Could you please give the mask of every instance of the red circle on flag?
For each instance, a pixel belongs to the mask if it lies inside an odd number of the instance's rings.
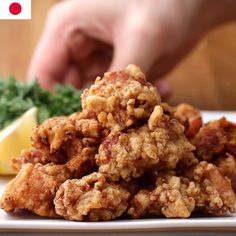
[[[22,8],[20,4],[16,2],[14,2],[10,4],[9,9],[10,13],[14,15],[17,15],[21,13]]]

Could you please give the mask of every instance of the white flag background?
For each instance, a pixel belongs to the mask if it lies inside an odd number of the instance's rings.
[[[22,19],[31,19],[31,0],[0,0],[0,19]]]

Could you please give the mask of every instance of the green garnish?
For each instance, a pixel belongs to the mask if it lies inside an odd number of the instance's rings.
[[[55,86],[54,92],[50,92],[44,89],[38,84],[36,80],[28,84],[24,82],[17,81],[14,77],[10,77],[8,80],[0,79],[0,130],[1,130],[29,109],[34,106],[38,107],[38,122],[41,123],[46,119],[50,117],[64,115],[69,115],[77,111],[81,111],[81,95],[82,91],[78,90],[73,87],[69,85],[59,85],[59,84]]]

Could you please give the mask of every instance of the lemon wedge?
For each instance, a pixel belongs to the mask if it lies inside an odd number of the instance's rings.
[[[37,109],[38,108],[34,107],[27,111],[15,121],[5,128],[0,132],[0,174],[5,175],[15,174],[14,170],[12,170],[11,165],[11,159],[14,157],[18,157],[21,152],[21,150],[30,148],[31,144],[30,138],[32,129],[37,123]]]

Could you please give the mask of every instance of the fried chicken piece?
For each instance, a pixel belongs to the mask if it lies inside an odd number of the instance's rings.
[[[75,178],[80,178],[85,175],[89,174],[97,170],[97,166],[95,160],[95,155],[97,152],[97,148],[91,147],[85,147],[87,148],[83,148],[79,154],[73,156],[65,165],[71,173],[74,179]]]
[[[82,103],[83,111],[92,116],[96,116],[99,122],[105,127],[115,132],[121,131],[128,127],[139,122],[139,121],[148,119],[153,110],[156,105],[160,104],[160,96],[157,91],[157,89],[147,82],[145,76],[137,66],[130,65],[124,70],[105,73],[103,78],[97,77],[94,85],[84,91],[82,95]]]
[[[221,118],[221,119],[209,122],[202,127],[192,141],[192,143],[197,147],[195,152],[197,157],[201,160],[206,160],[213,163],[218,167],[222,174],[228,177],[231,181],[234,190],[236,193],[236,170],[235,172],[236,164],[236,158],[235,160],[236,152],[236,124],[228,121],[226,118]]]
[[[72,157],[64,164],[72,174],[73,178],[79,178],[83,176],[84,175],[94,172],[97,168],[97,166],[95,160],[95,155],[97,152],[97,148],[93,147],[89,147],[81,148],[80,144],[79,147],[76,146],[77,142],[76,143],[72,143],[72,145],[67,150],[68,154]],[[38,150],[34,149],[31,149],[27,151],[23,151],[21,156],[12,160],[12,166],[18,173],[22,167],[26,164],[29,163],[34,164],[34,165],[38,163],[45,164],[49,163],[48,157]]]
[[[203,123],[200,111],[196,108],[188,104],[184,103],[180,104],[174,108],[174,116],[180,120],[181,122],[185,127],[185,134],[188,139],[192,139],[198,132],[201,127],[202,127]]]
[[[69,118],[75,121],[76,131],[77,129],[77,134],[79,137],[88,138],[100,139],[102,137],[108,135],[106,128],[105,131],[102,126],[98,121],[95,114],[94,115],[90,115],[93,114],[86,111],[81,111],[83,112],[76,112],[69,116]]]
[[[175,119],[170,119],[168,115],[163,114],[162,108],[160,106],[156,106],[148,121],[148,127],[147,125],[134,129],[129,129],[125,132],[111,133],[103,142],[100,146],[98,153],[95,158],[99,168],[99,172],[104,174],[108,178],[113,181],[117,181],[121,178],[129,181],[132,177],[135,178],[139,177],[154,166],[158,169],[165,169],[167,170],[176,168],[177,164],[189,166],[198,163],[192,152],[194,148],[184,136],[184,127]]]
[[[171,106],[166,103],[162,103],[161,106],[162,107],[165,114],[170,116],[171,118],[178,119],[183,126],[184,124],[185,130],[185,134],[187,138],[191,140],[198,132],[200,128],[201,128],[203,124],[202,120],[201,113],[198,109],[188,104],[184,103],[182,103],[174,107]]]
[[[156,106],[148,121],[148,126],[151,132],[152,131],[159,149],[160,149],[162,145],[163,153],[166,154],[163,159],[162,157],[160,163],[163,169],[174,169],[179,160],[182,165],[189,166],[195,165],[198,161],[194,156],[192,152],[195,148],[186,138],[184,133],[185,129],[183,125],[176,119],[164,114],[163,110],[161,106]]]
[[[1,201],[1,207],[7,211],[12,211],[17,208],[29,210],[39,215],[44,216],[55,217],[57,216],[54,209],[53,201],[56,191],[61,184],[68,179],[75,178],[80,178],[85,175],[91,173],[97,169],[94,156],[97,152],[97,148],[93,147],[85,147],[78,153],[74,144],[74,150],[70,150],[72,158],[68,162],[63,165],[56,165],[52,163],[44,165],[37,162],[47,162],[47,158],[43,157],[43,153],[36,150],[26,151],[24,152],[25,158],[19,159],[18,162],[14,162],[15,166],[19,172],[17,175],[8,185]],[[24,163],[21,163],[23,159]]]
[[[20,156],[16,157],[11,160],[11,165],[13,169],[17,172],[22,168],[22,166],[28,163],[34,164],[38,163],[45,164],[49,163],[60,164],[61,161],[65,159],[64,155],[61,153],[46,154],[36,149],[32,148],[28,150],[22,150]]]
[[[86,119],[97,120],[97,118],[96,114],[92,112],[88,112],[87,110],[82,110],[81,112],[77,112],[73,113],[69,116],[69,118],[75,121],[77,120]]]
[[[93,119],[85,119],[83,113],[79,113],[70,117],[58,117],[49,119],[42,124],[38,126],[34,129],[32,137],[34,149],[27,150],[23,151],[20,156],[13,159],[12,164],[13,168],[18,172],[21,166],[27,163],[31,163],[33,164],[38,163],[45,164],[49,163],[60,164],[64,164],[70,160],[80,155],[83,149],[87,147],[91,147],[92,149],[97,148],[102,141],[104,136],[108,134],[107,131],[103,131],[101,124],[97,121]]]
[[[13,169],[17,172],[22,168],[22,166],[28,163],[34,164],[37,163],[47,164],[47,160],[46,156],[43,155],[43,153],[36,149],[30,149],[28,150],[22,150],[20,156],[16,157],[11,160],[11,165]]]
[[[66,180],[72,176],[66,167],[62,165],[46,164],[48,165],[36,164],[34,165],[29,163],[23,166],[23,167],[14,179],[9,182],[3,195],[0,202],[0,206],[7,212],[15,211],[13,210],[18,209],[26,209],[37,214],[41,216],[52,217],[58,217],[55,211],[53,200],[57,190],[62,183]]]
[[[76,132],[75,121],[66,117],[54,117],[47,120],[42,124],[35,127],[33,130],[31,138],[32,140],[32,146],[37,149],[43,152],[44,153],[54,153],[60,151],[61,147],[65,145],[70,143],[76,136]]]
[[[102,128],[101,124],[97,121],[92,119],[79,119],[81,120],[76,120],[75,123],[76,128],[78,137],[85,138],[92,138],[97,139],[101,138]]]
[[[22,167],[24,165],[28,163],[35,164],[39,163],[44,164],[52,163],[55,164],[65,164],[70,165],[68,164],[76,161],[76,162],[80,163],[85,159],[81,156],[84,156],[84,150],[92,150],[93,155],[93,159],[95,158],[94,157],[97,152],[97,148],[93,147],[89,147],[94,143],[94,139],[83,139],[81,140],[75,139],[69,144],[71,145],[64,146],[63,150],[60,152],[54,153],[52,154],[44,153],[36,149],[31,149],[22,151],[21,155],[19,157],[13,158],[11,162],[12,164],[13,169],[18,172]],[[93,166],[95,165],[95,161],[91,161],[94,163]],[[91,156],[90,153],[89,156]]]
[[[150,190],[144,189],[138,192],[131,201],[131,206],[128,211],[129,215],[134,218],[139,218],[148,215],[164,215],[169,218],[185,218],[190,216],[193,211],[201,211],[209,214],[218,215],[224,215],[228,213],[235,213],[235,196],[230,184],[229,179],[221,174],[217,167],[206,162],[201,162],[195,167],[189,170],[186,177],[181,176],[177,176],[173,173],[163,172],[157,177],[156,186],[154,190]]]
[[[228,175],[229,175],[235,171],[236,171],[236,157],[235,157],[232,155],[228,153],[227,152],[225,156],[221,156],[218,158],[217,159],[215,163],[214,164],[218,167],[222,174],[227,176]]]
[[[75,122],[70,119],[66,117],[55,117],[47,120],[42,124],[37,126],[33,129],[31,137],[33,149],[23,151],[20,156],[13,159],[12,161],[12,165],[15,170],[19,171],[22,165],[26,163],[40,163],[44,164],[48,163],[63,164],[69,159],[65,152],[62,152],[61,150],[63,146],[68,146],[76,137],[76,131]],[[79,139],[78,142],[82,142]],[[81,147],[82,150],[82,144]]]
[[[83,139],[79,139],[77,138],[73,140],[68,144],[63,146],[62,151],[53,153],[43,152],[39,149],[35,149],[23,150],[20,156],[12,159],[11,163],[14,170],[18,172],[22,167],[24,165],[28,163],[36,164],[37,163],[45,164],[49,163],[58,164],[65,164],[74,160],[79,160],[81,156],[83,156],[83,150],[87,148],[93,150],[93,157],[94,157],[97,151],[97,150],[94,139],[85,138]],[[79,161],[79,164],[83,159],[82,157],[80,161]],[[95,166],[95,162],[93,160],[94,164]],[[93,146],[95,147],[90,147]]]
[[[228,177],[231,181],[231,184],[234,191],[236,194],[236,157],[228,153],[226,153],[226,154],[219,157],[217,159],[214,163],[218,168],[223,175]]]
[[[235,195],[232,188],[230,180],[222,174],[218,168],[214,165],[205,161],[201,161],[193,170],[190,170],[189,178],[200,185],[201,191],[196,199],[196,210],[200,210],[207,213],[215,215],[223,215],[229,212],[234,214],[235,210]]]
[[[95,157],[97,163],[99,167],[99,172],[104,174],[108,178],[113,181],[118,181],[120,177],[128,181],[133,177],[136,178],[141,176],[146,170],[159,163],[158,150],[154,140],[151,136],[151,131],[150,133],[146,125],[143,127],[129,130],[127,133],[111,133],[104,141],[100,146],[98,154]]]
[[[221,119],[209,122],[202,127],[192,141],[193,145],[197,146],[196,147],[196,151],[195,152],[197,157],[201,160],[214,161],[218,156],[227,152],[232,154],[232,155],[236,156],[236,124],[235,124],[231,122],[227,121],[227,119],[223,117]]]
[[[128,191],[122,187],[116,184],[107,182],[105,178],[102,174],[95,172],[87,176],[86,176],[79,180],[78,179],[68,180],[62,184],[56,194],[54,201],[56,212],[59,215],[69,220],[88,221],[111,220],[121,216],[125,212],[127,208],[130,195]]]
[[[196,148],[185,138],[185,127],[180,123],[178,119],[170,115],[166,115],[162,106],[156,106],[148,121],[148,126],[151,132],[153,131],[152,135],[155,137],[156,143],[161,153],[162,151],[162,158],[160,158],[159,169],[164,170],[162,169],[168,170],[173,169],[177,167],[182,169],[182,166],[190,166],[197,165],[198,161],[192,152]]]
[[[164,215],[169,218],[186,218],[190,216],[195,207],[195,199],[198,194],[200,190],[198,186],[196,186],[194,182],[189,181],[187,178],[179,177],[166,173],[162,173],[157,179],[156,184],[156,188],[152,191],[142,190],[135,195],[131,202],[131,206],[128,211],[128,214],[133,218],[139,218],[143,216],[152,215]]]

